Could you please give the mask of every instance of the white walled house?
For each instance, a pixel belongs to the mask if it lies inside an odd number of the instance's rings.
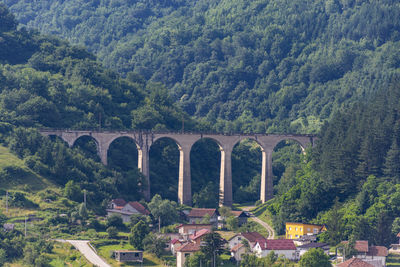
[[[294,244],[293,240],[289,239],[286,239],[276,240],[269,239],[264,241],[262,240],[258,241],[255,246],[254,245],[253,252],[260,258],[265,257],[272,251],[279,256],[283,256],[287,259],[292,260],[296,260],[299,258],[297,250],[295,245]]]
[[[131,202],[126,203],[124,200],[120,199],[116,199],[111,201],[109,205],[109,209],[105,210],[107,211],[107,215],[108,217],[114,214],[121,216],[123,222],[130,222],[130,217],[134,214],[150,215],[150,212],[142,205],[138,202],[137,201]]]

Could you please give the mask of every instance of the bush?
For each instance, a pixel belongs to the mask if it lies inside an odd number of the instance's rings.
[[[106,231],[108,233],[108,237],[111,239],[114,239],[118,237],[118,229],[116,227],[112,226],[110,227],[108,227]]]

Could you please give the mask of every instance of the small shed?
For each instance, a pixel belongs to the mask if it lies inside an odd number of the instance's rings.
[[[143,261],[143,251],[139,251],[123,250],[116,250],[118,251],[114,251],[114,256],[117,261],[124,262],[138,262],[142,263]]]

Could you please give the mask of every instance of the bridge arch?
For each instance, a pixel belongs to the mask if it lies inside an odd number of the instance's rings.
[[[137,168],[139,168],[139,152],[141,149],[137,143],[135,139],[128,135],[115,136],[115,137],[111,139],[106,149],[107,156],[106,161],[107,159],[107,164],[118,169],[125,171],[136,165]],[[121,162],[128,163],[124,165],[126,166],[121,166]],[[116,153],[116,151],[120,151],[123,153]]]
[[[235,202],[254,202],[259,199],[261,186],[261,179],[263,167],[263,156],[265,153],[262,143],[257,140],[256,136],[245,136],[234,144],[232,152],[232,190]],[[255,184],[257,187],[257,194],[248,192],[249,189],[254,190]],[[251,155],[252,160],[249,159],[249,155]],[[241,171],[243,170],[248,170],[245,172]]]
[[[211,208],[219,205],[219,195],[221,190],[220,183],[216,183],[216,181],[220,181],[221,173],[221,162],[224,157],[224,149],[220,141],[210,137],[200,137],[195,141],[191,147],[190,152],[191,183],[193,195],[193,201],[195,205],[204,208]],[[207,169],[203,167],[207,165]]]
[[[179,178],[180,154],[183,153],[181,145],[173,138],[166,136],[154,139],[149,149],[149,179],[151,182],[151,195],[159,194],[164,198],[173,199],[171,200],[179,201],[178,197],[179,195]],[[154,180],[155,177],[162,177],[163,181]],[[164,156],[167,156],[168,161],[164,160]]]
[[[83,134],[79,136],[72,142],[71,148],[78,147],[80,147],[85,153],[85,155],[95,160],[101,160],[101,150],[99,141],[94,137],[91,135],[87,134]]]

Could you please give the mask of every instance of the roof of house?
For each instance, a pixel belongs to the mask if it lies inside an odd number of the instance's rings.
[[[121,207],[125,206],[127,202],[123,199],[119,198],[118,199],[114,199],[110,202],[113,203],[116,205],[116,206]]]
[[[177,249],[176,251],[181,252],[195,252],[200,250],[200,244],[192,243],[193,242],[189,242],[185,244],[184,244],[178,248]]]
[[[250,242],[257,242],[259,240],[267,240],[266,238],[259,233],[257,232],[243,232],[245,233],[241,233],[237,235],[241,235],[245,238]]]
[[[244,246],[242,243],[240,243],[238,244],[233,247],[232,248],[230,251],[235,252],[237,252],[240,248]]]
[[[368,246],[368,241],[364,240],[358,240],[354,242],[356,243],[355,244],[354,249],[358,251],[359,252],[366,252],[364,253],[368,252],[369,247]],[[342,244],[346,244],[350,241],[342,241]]]
[[[371,246],[368,251],[367,254],[369,256],[381,256],[385,257],[388,256],[388,249],[386,247],[382,246]]]
[[[311,242],[311,243],[306,244],[296,247],[299,248],[306,249],[317,248],[321,248],[329,245],[326,243]]]
[[[264,240],[260,239],[262,240],[257,240],[257,242],[262,250],[296,250],[296,247],[292,239],[280,239],[274,240],[270,239],[268,240]]]
[[[189,212],[188,217],[201,217],[201,218],[208,214],[209,216],[213,216],[217,211],[216,209],[212,209],[198,208],[194,208]]]
[[[368,247],[368,241],[362,240],[357,240],[355,243],[355,244],[354,248],[359,252],[368,252],[369,248]]]
[[[303,225],[307,225],[318,226],[322,228],[322,227],[326,225],[316,224],[309,223],[297,222],[286,222],[286,224],[294,224]]]
[[[192,235],[191,235],[188,237],[192,240],[195,240],[205,235],[206,234],[210,233],[210,230],[208,229],[202,229],[196,232]]]
[[[372,267],[375,266],[370,264],[366,262],[365,262],[360,259],[354,257],[342,263],[337,265],[337,267]]]
[[[139,212],[142,214],[146,215],[150,215],[150,213],[143,205],[136,201],[132,202],[127,203],[134,208]]]
[[[296,250],[296,247],[292,239],[280,239],[272,240],[274,239],[270,239],[266,241],[267,246],[266,249],[269,250]]]

